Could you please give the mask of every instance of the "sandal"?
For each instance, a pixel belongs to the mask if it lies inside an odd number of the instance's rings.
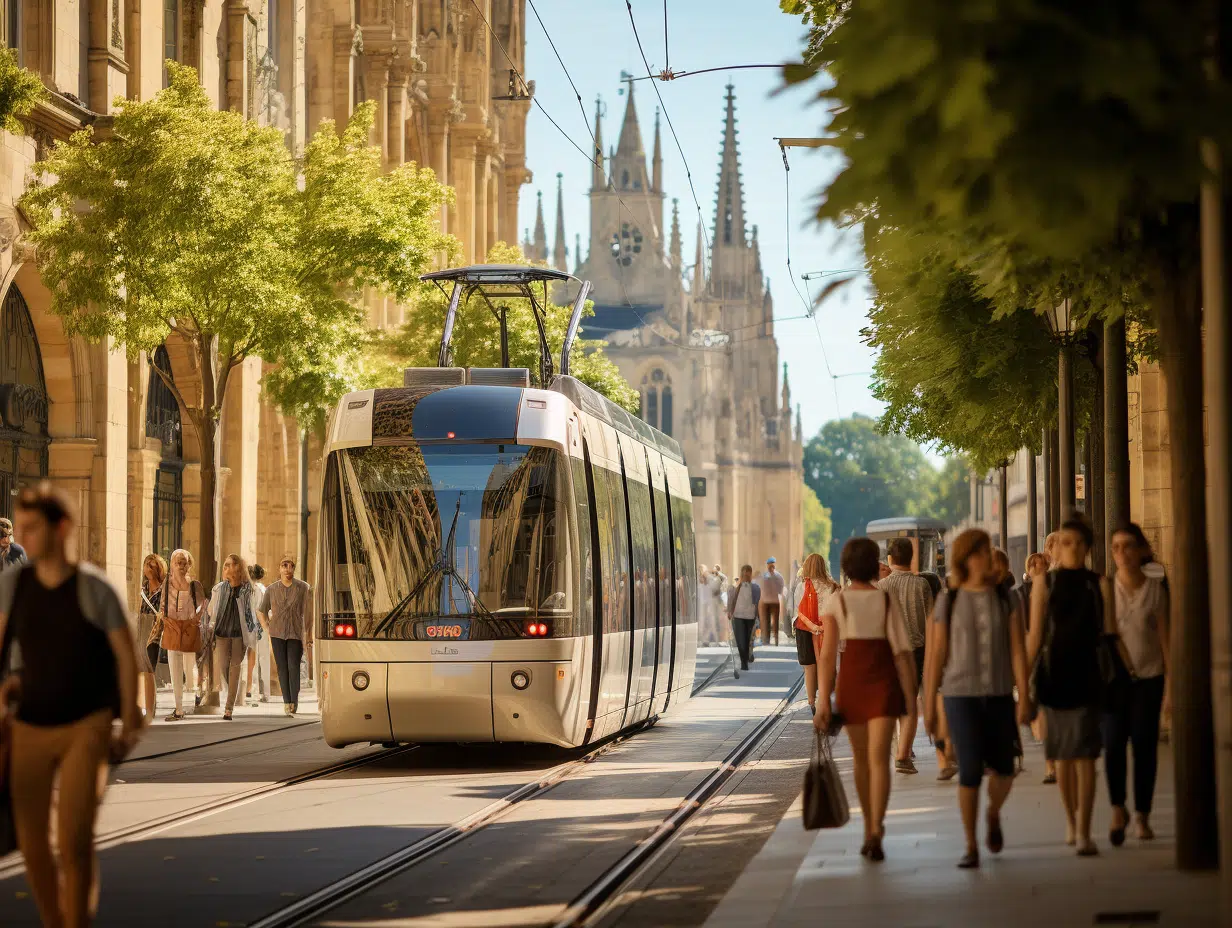
[[[937,781],[947,781],[953,779],[955,775],[959,772],[957,765],[950,765],[941,769],[937,776]]]
[[[1004,846],[1004,837],[999,816],[995,818],[988,815],[987,822],[987,830],[986,844],[989,851],[993,854],[997,854],[1001,852]],[[975,866],[978,866],[978,851],[977,858]]]
[[[1099,851],[1094,842],[1089,841],[1078,847],[1076,854],[1080,857],[1094,857],[1099,855]]]
[[[1145,817],[1139,814],[1137,820],[1137,838],[1140,840],[1154,840],[1155,834],[1148,821]]]
[[[232,712],[226,711],[223,716],[223,720],[228,721],[233,720]]]
[[[1055,772],[1047,772],[1043,778],[1042,783],[1048,785],[1052,785],[1057,783],[1057,777]]]
[[[978,849],[974,849],[967,852],[958,862],[957,867],[961,869],[978,869],[980,866],[980,859]]]
[[[177,710],[172,713],[168,716],[164,718],[164,722],[176,722],[184,720],[185,716],[181,711]]]
[[[1114,807],[1114,822],[1120,822],[1111,827],[1109,833],[1109,840],[1113,847],[1119,847],[1123,845],[1126,835],[1126,826],[1128,818],[1128,812],[1122,807]]]
[[[868,850],[867,857],[870,861],[877,862],[883,861],[885,857],[882,847],[882,843],[880,838],[873,838],[868,843]]]

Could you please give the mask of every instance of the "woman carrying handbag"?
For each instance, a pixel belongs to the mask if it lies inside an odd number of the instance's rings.
[[[196,689],[196,675],[197,655],[203,645],[202,622],[208,602],[202,585],[191,577],[194,557],[185,549],[177,549],[170,557],[170,570],[162,589],[160,616],[163,627],[161,644],[168,654],[168,664],[173,686],[175,709],[164,721],[171,722],[183,721],[183,696],[186,677],[190,691]]]
[[[143,562],[140,594],[141,604],[139,611],[136,641],[138,674],[143,701],[143,723],[148,725],[153,722],[156,710],[156,682],[155,678],[161,650],[162,626],[160,612],[162,589],[167,573],[166,564],[157,553],[148,554]]]

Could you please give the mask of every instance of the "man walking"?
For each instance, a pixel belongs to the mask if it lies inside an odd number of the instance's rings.
[[[759,610],[762,643],[766,645],[770,644],[770,631],[773,627],[774,645],[779,645],[779,620],[781,612],[782,597],[786,587],[786,581],[782,574],[777,571],[775,556],[770,556],[766,562],[767,568],[761,579],[761,594]]]
[[[732,621],[735,640],[740,657],[742,670],[747,670],[753,660],[752,649],[752,637],[758,614],[758,607],[762,594],[758,583],[753,580],[753,569],[751,565],[743,565],[741,569],[739,578],[729,594],[728,605],[728,615]]]
[[[300,686],[300,664],[306,646],[310,647],[313,639],[313,623],[310,585],[294,576],[297,562],[289,556],[280,561],[279,581],[271,584],[266,590],[259,608],[259,618],[263,626],[269,629],[272,649],[282,691],[285,715],[292,716],[296,713]]]
[[[911,567],[914,552],[911,539],[899,537],[890,540],[888,547],[889,575],[878,582],[878,586],[896,598],[907,621],[910,643],[914,653],[917,677],[917,693],[923,693],[922,685],[925,653],[925,623],[933,605],[932,587],[925,578],[912,572]],[[912,748],[918,724],[919,709],[918,700],[908,706],[908,714],[899,720],[898,754],[895,767],[899,773],[912,774],[919,772],[912,761]]]
[[[13,540],[13,523],[7,518],[0,518],[0,569],[15,564],[25,563],[28,559],[25,550]]]

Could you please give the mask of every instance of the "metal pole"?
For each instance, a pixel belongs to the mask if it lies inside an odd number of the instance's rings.
[[[1094,331],[1089,342],[1090,358],[1095,368],[1095,387],[1087,434],[1087,503],[1086,510],[1093,529],[1094,542],[1091,554],[1092,569],[1101,574],[1107,573],[1110,562],[1107,557],[1106,542],[1105,492],[1104,399],[1104,370],[1102,352],[1103,330]]]
[[[1058,354],[1058,474],[1060,495],[1058,501],[1060,519],[1065,519],[1075,507],[1075,454],[1073,374],[1069,347],[1063,347]]]
[[[1027,457],[1027,553],[1031,554],[1039,550],[1038,522],[1038,486],[1037,459],[1033,449],[1025,449]]]
[[[1043,474],[1043,523],[1038,550],[1042,551],[1044,538],[1051,529],[1053,505],[1054,500],[1051,475],[1054,461],[1054,457],[1052,449],[1052,430],[1045,428],[1042,434],[1042,458],[1041,463]]]
[[[501,363],[502,368],[506,368],[510,367],[508,336],[507,317],[508,307],[502,306],[499,311],[500,333]]]
[[[1125,321],[1123,317],[1115,322],[1108,323],[1105,329],[1103,344],[1104,407],[1104,431],[1106,532],[1107,564],[1112,565],[1111,537],[1116,527],[1130,520],[1129,448],[1128,427],[1128,380]]]
[[[1049,465],[1047,478],[1049,491],[1047,533],[1054,531],[1059,527],[1061,510],[1060,501],[1059,457],[1058,450],[1059,442],[1057,429],[1053,428],[1049,432]]]
[[[1224,227],[1226,203],[1221,182],[1224,166],[1221,153],[1212,141],[1204,140],[1202,150],[1210,178],[1201,189],[1201,240],[1205,342],[1205,400],[1208,418],[1207,473],[1207,539],[1209,552],[1222,552],[1226,547],[1226,533],[1232,522],[1232,314],[1229,307],[1226,274],[1229,245]],[[1220,842],[1220,885],[1225,918],[1232,913],[1232,571],[1213,569],[1208,571],[1211,625],[1211,691],[1214,715],[1217,792],[1217,817]]]
[[[1009,547],[1008,542],[1008,484],[1007,465],[1002,465],[999,469],[999,547],[1008,554]]]

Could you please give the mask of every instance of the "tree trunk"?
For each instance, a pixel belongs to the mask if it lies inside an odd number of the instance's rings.
[[[1105,535],[1106,563],[1112,565],[1111,536],[1116,527],[1130,521],[1130,474],[1128,424],[1128,367],[1126,353],[1126,325],[1123,317],[1106,325],[1103,342],[1104,427],[1105,487]]]
[[[1175,769],[1177,865],[1185,871],[1217,868],[1219,854],[1214,765],[1215,760],[1211,679],[1211,642],[1205,497],[1206,475],[1203,423],[1202,330],[1200,287],[1196,269],[1185,271],[1167,256],[1155,279],[1154,305],[1163,374],[1166,382],[1174,534],[1172,550],[1171,650],[1173,669],[1170,680],[1173,711],[1172,738]]]
[[[216,338],[199,336],[195,342],[200,361],[203,414],[198,428],[201,447],[201,483],[199,549],[197,556],[197,577],[208,592],[218,580],[220,502],[218,490],[220,412],[225,391],[225,380],[217,380],[217,361]],[[218,681],[214,679],[213,646],[206,648],[204,660],[207,685],[198,712],[212,713],[219,709]]]
[[[1058,453],[1059,440],[1057,428],[1052,428],[1048,434],[1049,447],[1048,462],[1048,518],[1046,535],[1058,529],[1061,520],[1060,469]]]
[[[1038,535],[1038,484],[1037,459],[1033,449],[1027,448],[1027,552],[1029,556],[1039,550],[1040,541]]]
[[[1228,220],[1232,203],[1224,192],[1222,179],[1226,172],[1223,156],[1214,143],[1208,141],[1203,144],[1203,156],[1213,178],[1203,186],[1201,197],[1202,272],[1205,333],[1205,393],[1209,439],[1207,454],[1208,480],[1208,550],[1224,550],[1227,530],[1232,523],[1232,308],[1229,304],[1227,272],[1229,253]],[[1232,912],[1232,573],[1226,570],[1210,570],[1212,700],[1214,713],[1219,839],[1221,854],[1221,893],[1226,912]],[[1232,24],[1220,32],[1227,34]]]
[[[1095,369],[1094,394],[1088,431],[1087,484],[1087,514],[1093,528],[1092,569],[1101,574],[1107,574],[1109,562],[1106,556],[1105,498],[1104,397],[1102,346],[1102,330],[1096,330],[1092,340],[1090,358]]]

